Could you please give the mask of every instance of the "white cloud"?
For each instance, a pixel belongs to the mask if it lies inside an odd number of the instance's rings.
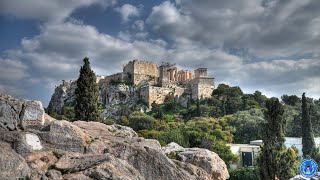
[[[116,4],[116,0],[69,0],[65,1],[57,0],[48,1],[38,0],[30,0],[26,1],[16,0],[2,0],[0,7],[0,13],[5,14],[10,14],[22,18],[41,19],[39,20],[54,22],[60,21],[64,19],[70,15],[74,10],[80,7],[89,6],[93,4],[98,4],[104,7]]]
[[[20,80],[29,76],[28,71],[27,73],[28,68],[26,65],[17,60],[7,59],[1,59],[0,57],[0,65],[1,63],[0,70],[1,74],[0,79],[0,81],[15,81]]]
[[[143,31],[144,29],[144,21],[140,20],[136,20],[133,24],[132,26],[135,30],[136,29],[140,31]]]
[[[300,0],[285,1],[275,0],[271,1],[249,0],[205,0],[200,3],[197,1],[179,0],[177,5],[167,0],[159,5],[154,7],[146,22],[152,29],[156,33],[165,39],[178,43],[189,41],[202,45],[209,48],[241,48],[248,49],[248,52],[255,56],[268,58],[293,56],[299,54],[319,54],[320,35],[317,23],[320,16],[320,1],[298,1]]]
[[[115,10],[120,13],[121,17],[124,22],[127,22],[130,18],[131,17],[139,16],[140,13],[139,12],[138,8],[132,5],[128,4],[125,4],[120,7],[116,8]]]

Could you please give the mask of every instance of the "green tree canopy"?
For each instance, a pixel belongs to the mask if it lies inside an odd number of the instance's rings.
[[[303,155],[304,157],[311,156],[315,155],[316,151],[312,127],[310,116],[310,106],[308,106],[307,101],[305,94],[306,93],[303,93],[302,98],[302,104],[301,108],[302,112],[302,149]]]
[[[78,79],[77,82],[77,87],[75,90],[76,101],[75,110],[75,119],[83,120],[90,121],[88,120],[94,121],[98,120],[99,116],[98,109],[98,103],[99,91],[98,86],[96,83],[96,77],[95,73],[91,70],[89,59],[89,58],[85,57],[83,61],[84,63],[80,70],[80,74]]]
[[[258,162],[260,172],[260,176],[262,180],[275,180],[276,178],[283,179],[288,179],[294,175],[295,163],[297,158],[295,154],[291,151],[284,149],[284,140],[286,122],[284,118],[283,119],[284,110],[282,105],[277,98],[272,98],[266,102],[266,111],[264,112],[264,116],[266,121],[263,125],[262,137],[263,143],[260,156]]]

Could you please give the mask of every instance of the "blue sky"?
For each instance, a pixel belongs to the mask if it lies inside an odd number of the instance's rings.
[[[1,25],[0,34],[0,93],[10,94],[16,97],[41,100],[46,107],[56,85],[63,79],[76,79],[84,56],[88,56],[91,60],[92,66],[97,74],[105,75],[121,72],[123,64],[134,59],[148,60],[157,63],[168,61],[176,63],[179,67],[193,70],[198,67],[207,67],[210,75],[216,78],[217,84],[226,83],[235,86],[240,86],[247,94],[259,90],[268,96],[275,96],[279,97],[284,94],[295,94],[299,96],[305,91],[309,97],[320,98],[320,30],[320,0],[308,0],[304,1],[296,0],[203,0],[199,1],[189,0],[164,1],[158,0],[73,0],[67,1],[57,0],[53,1],[33,0],[26,1],[14,0],[2,0],[0,4],[0,21]]]

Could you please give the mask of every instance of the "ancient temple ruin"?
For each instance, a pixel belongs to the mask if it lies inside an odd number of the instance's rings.
[[[210,97],[212,92],[215,87],[215,83],[214,78],[208,77],[207,68],[199,68],[195,70],[193,74],[190,70],[178,69],[175,64],[167,63],[163,63],[159,66],[156,64],[151,62],[138,60],[133,60],[124,65],[123,66],[123,72],[115,74],[101,78],[100,75],[98,78],[100,83],[110,83],[114,82],[121,83],[128,83],[140,87],[140,98],[146,103],[150,106],[154,102],[159,104],[164,102],[165,98],[169,93],[173,93],[176,98],[178,98],[184,94],[189,98],[192,98],[193,100]]]

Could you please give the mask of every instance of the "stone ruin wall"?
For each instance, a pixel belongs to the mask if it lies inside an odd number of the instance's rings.
[[[215,87],[215,83],[214,78],[198,78],[193,80],[192,80],[190,84],[192,93],[192,99],[195,100],[202,98],[210,98]]]
[[[146,82],[147,82],[151,85],[156,85],[158,82],[159,74],[159,70],[157,65],[153,63],[145,61],[144,61],[132,60],[134,61],[130,61],[128,64],[124,65],[123,72],[124,73],[129,75],[132,83],[136,85]]]
[[[117,73],[109,76],[107,76],[103,79],[99,81],[105,83],[109,84],[111,81],[111,83],[114,82],[119,82],[126,83],[130,82],[130,80],[128,74],[122,73]]]
[[[179,101],[179,97],[182,96],[185,91],[185,88],[177,87],[172,88],[166,87],[147,86],[144,87],[140,89],[140,99],[144,101],[144,102],[148,104],[149,108],[151,108],[151,104],[154,102],[157,104],[163,104],[166,98],[170,93],[175,93],[173,94]]]

